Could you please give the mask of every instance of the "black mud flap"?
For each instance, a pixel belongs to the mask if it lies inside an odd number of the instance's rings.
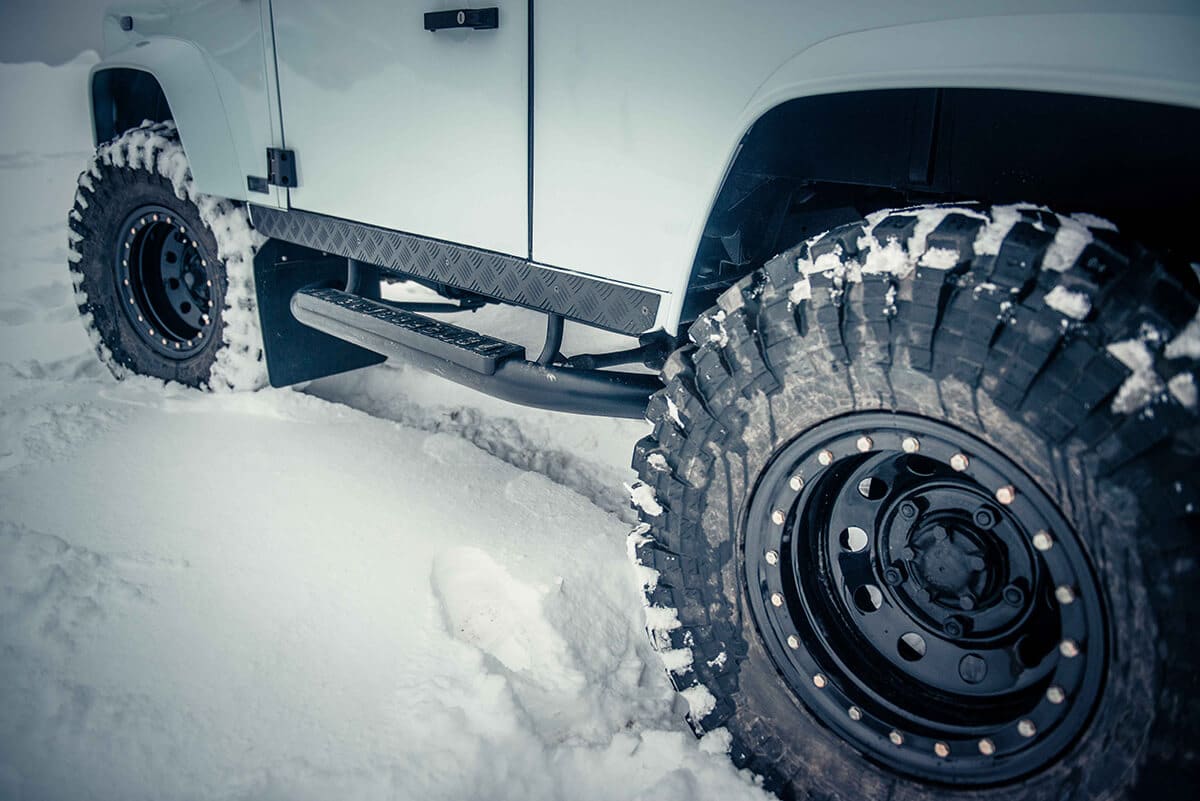
[[[386,357],[299,323],[291,313],[290,302],[296,291],[306,286],[319,285],[342,288],[347,277],[347,263],[343,257],[321,255],[313,250],[271,239],[256,256],[254,267],[257,299],[270,384],[276,388],[381,363]]]

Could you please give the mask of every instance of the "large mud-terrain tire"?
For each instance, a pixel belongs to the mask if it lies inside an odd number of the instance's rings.
[[[119,379],[132,372],[205,389],[253,390],[266,384],[266,373],[253,280],[253,258],[265,239],[252,229],[244,205],[198,193],[173,122],[142,125],[99,147],[89,166],[80,176],[73,207],[69,214],[69,258],[76,299],[84,324],[100,358]]]
[[[1199,449],[1196,382],[1200,353],[1197,280],[1189,265],[1169,266],[1094,216],[1063,217],[1038,208],[950,206],[883,212],[804,242],[729,289],[689,330],[691,343],[672,355],[647,413],[655,429],[636,447],[634,499],[643,522],[630,541],[646,587],[648,629],[690,711],[693,729],[728,738],[732,758],[786,799],[1142,799],[1178,797],[1200,781],[1196,756],[1200,738]],[[986,700],[971,682],[996,687]]]

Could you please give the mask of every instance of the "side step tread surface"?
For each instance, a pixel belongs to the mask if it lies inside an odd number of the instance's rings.
[[[525,347],[412,312],[394,308],[385,302],[368,299],[336,289],[318,287],[301,289],[293,297],[293,309],[299,308],[320,315],[340,324],[346,338],[368,347],[372,345],[353,334],[361,332],[425,352],[485,375],[492,375],[502,360],[525,357]]]

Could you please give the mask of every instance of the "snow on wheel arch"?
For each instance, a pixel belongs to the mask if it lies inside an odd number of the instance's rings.
[[[223,315],[223,342],[209,376],[208,388],[219,391],[250,391],[267,385],[267,374],[256,302],[253,266],[254,256],[268,239],[253,229],[245,205],[198,192],[174,122],[145,123],[98,147],[88,167],[79,175],[75,201],[77,206],[86,210],[97,181],[101,179],[100,165],[146,170],[162,176],[170,181],[177,197],[193,204],[217,242],[218,256],[224,263],[227,285]],[[82,256],[75,246],[81,236],[69,229],[68,258],[77,303],[82,308],[88,299],[82,289],[83,274],[77,266]],[[83,321],[89,337],[97,347],[101,360],[120,378],[128,372],[117,363],[101,341],[89,314]]]

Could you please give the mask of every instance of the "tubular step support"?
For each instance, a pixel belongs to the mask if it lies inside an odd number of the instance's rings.
[[[291,314],[302,324],[380,354],[399,357],[416,366],[463,385],[517,404],[573,413],[637,419],[643,417],[649,395],[662,386],[658,376],[540,365],[525,359],[524,347],[329,287],[307,287],[296,292],[291,299]]]

